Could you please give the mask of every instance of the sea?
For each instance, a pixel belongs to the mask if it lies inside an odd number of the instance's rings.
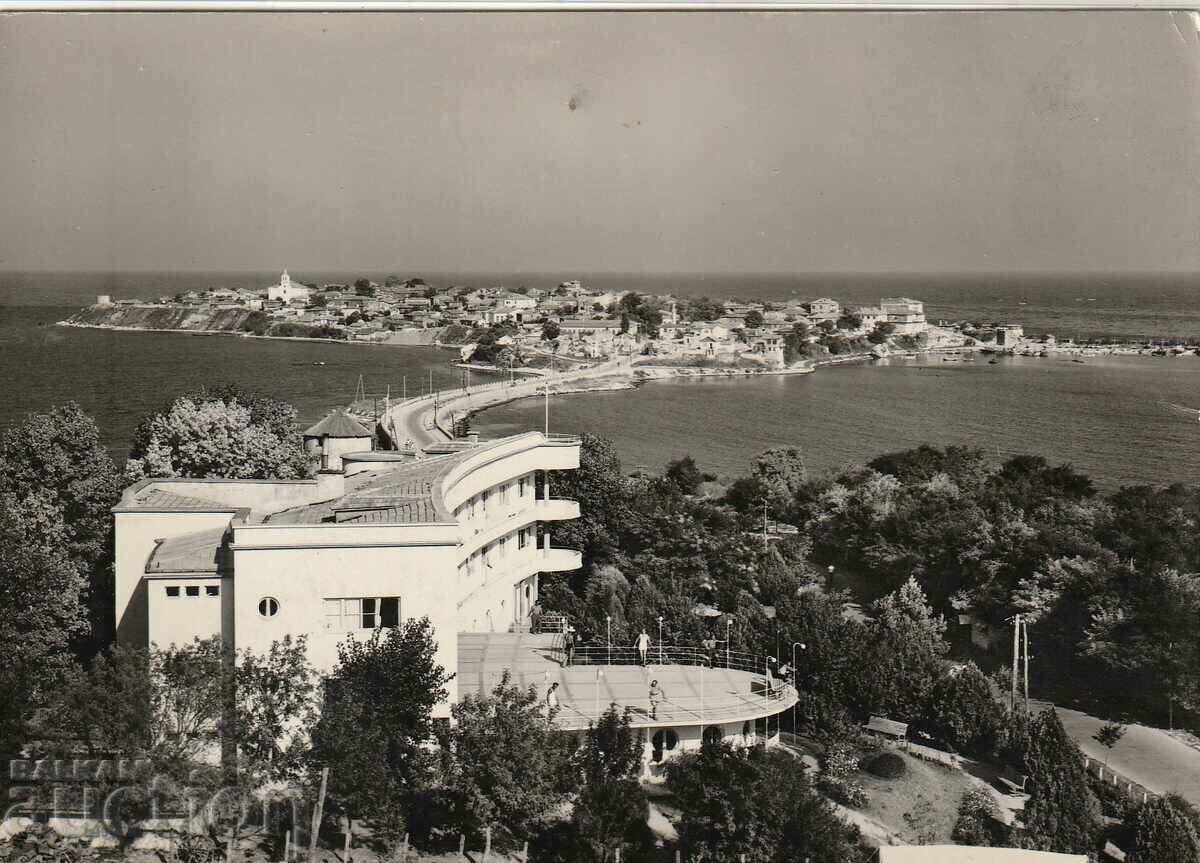
[[[551,432],[592,432],[612,438],[627,469],[657,470],[673,459],[691,454],[705,470],[727,479],[746,473],[755,454],[771,446],[798,446],[813,476],[921,443],[971,445],[996,460],[1021,452],[1076,466],[1108,490],[1124,485],[1200,482],[1200,422],[1169,408],[1170,403],[1200,409],[1200,357],[1189,354],[1175,358],[1139,356],[1091,357],[1079,364],[1066,357],[945,360],[938,356],[826,367],[810,375],[656,381],[629,391],[564,395],[550,399]],[[347,405],[359,390],[380,400],[458,386],[462,373],[451,364],[456,355],[444,349],[262,340],[216,335],[91,330],[54,325],[103,293],[119,298],[146,298],[211,287],[261,288],[278,281],[276,272],[88,273],[0,273],[0,429],[18,422],[25,414],[73,400],[95,417],[113,457],[123,460],[137,421],[181,392],[230,381],[292,402],[302,423],[313,423],[333,407]],[[1200,341],[1200,280],[1193,277],[881,277],[791,278],[776,276],[524,274],[424,274],[428,283],[549,287],[572,277],[601,289],[635,289],[646,293],[775,300],[822,295],[859,305],[897,294],[924,300],[929,319],[1021,323],[1028,333],[1052,333],[1059,338],[1159,342]],[[486,437],[543,427],[544,405],[526,401],[491,408],[475,417],[474,427]],[[300,281],[345,283],[364,276],[381,280],[386,273],[292,273]]]

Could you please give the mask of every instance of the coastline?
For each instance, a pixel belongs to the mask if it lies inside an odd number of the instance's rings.
[[[370,347],[401,348],[412,347],[432,347],[447,348],[448,346],[432,342],[428,345],[420,344],[407,344],[384,341],[373,341],[342,339],[328,339],[305,336],[278,336],[258,335],[250,332],[222,330],[197,330],[174,328],[159,328],[80,323],[75,321],[63,320],[55,322],[52,326],[57,326],[118,332],[133,332],[179,334],[202,336],[223,336],[268,341],[293,342],[301,342]]]

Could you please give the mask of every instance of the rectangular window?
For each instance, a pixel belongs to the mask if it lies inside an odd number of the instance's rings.
[[[518,478],[518,485],[517,498],[525,498],[526,486],[527,482],[525,477]]]
[[[343,630],[372,629],[379,627],[397,627],[400,621],[400,597],[365,597],[358,598],[324,599],[324,610],[327,629]]]
[[[189,597],[199,597],[199,586],[187,586],[185,589],[186,595]]]
[[[180,597],[180,588],[177,586],[167,586],[165,589],[166,595],[169,597]]]
[[[220,590],[219,586],[215,585],[210,585],[205,587],[206,596],[210,597],[214,597],[219,596]]]
[[[398,597],[384,597],[380,599],[380,626],[387,628],[394,628],[399,626],[400,616],[400,605]]]
[[[486,514],[487,510],[487,505],[489,497],[489,491],[483,491],[480,496],[480,507],[482,513]]]
[[[499,558],[503,558],[506,554],[507,550],[507,538],[499,538],[497,545],[497,553]]]
[[[504,484],[499,487],[498,495],[501,503],[506,504],[508,500],[508,492],[509,488],[507,484]]]
[[[518,549],[523,549],[527,546],[528,536],[528,531],[525,527],[518,531]]]

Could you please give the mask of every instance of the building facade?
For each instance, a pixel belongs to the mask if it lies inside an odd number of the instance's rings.
[[[920,335],[928,329],[922,302],[902,297],[885,298],[880,301],[880,308],[887,322],[893,325],[895,334],[900,335]]]
[[[229,648],[262,653],[283,636],[307,636],[309,658],[318,670],[329,670],[337,660],[337,643],[410,618],[428,617],[434,629],[439,664],[455,670],[460,632],[504,632],[530,615],[542,576],[580,568],[580,552],[551,545],[553,522],[579,517],[578,502],[551,498],[552,473],[579,467],[579,439],[549,437],[533,432],[411,461],[397,460],[396,453],[341,455],[342,470],[323,470],[314,479],[285,481],[148,479],[129,487],[114,510],[116,554],[116,617],[120,642],[139,646],[177,644],[219,635]],[[458,695],[456,681],[449,682],[449,699],[434,711],[444,718]]]
[[[279,284],[267,288],[267,299],[288,302],[295,300],[308,301],[311,292],[309,288],[303,285],[294,284],[285,268],[281,275]]]

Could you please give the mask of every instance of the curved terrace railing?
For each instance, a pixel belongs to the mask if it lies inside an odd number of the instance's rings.
[[[717,647],[711,650],[703,647],[676,645],[653,645],[647,650],[646,663],[652,665],[678,665],[701,666],[741,671],[765,676],[770,662],[770,657]],[[636,647],[612,645],[582,645],[574,647],[571,665],[643,665],[640,651]],[[562,644],[555,645],[562,650]],[[776,673],[772,668],[771,675]]]

